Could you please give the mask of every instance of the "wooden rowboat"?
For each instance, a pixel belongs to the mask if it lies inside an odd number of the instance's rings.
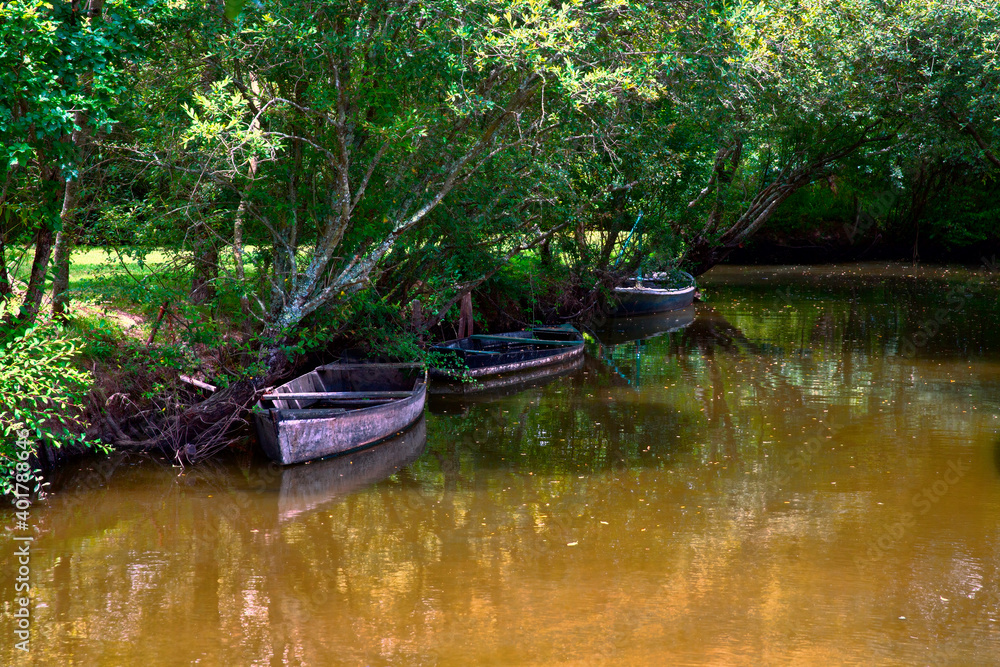
[[[441,397],[452,396],[460,396],[464,401],[473,398],[478,401],[487,401],[522,391],[531,387],[540,386],[560,376],[567,375],[581,368],[584,364],[585,358],[581,355],[572,358],[565,362],[549,364],[519,372],[506,373],[480,378],[473,382],[447,381],[433,381],[429,388],[429,394]],[[433,397],[428,402],[428,409],[434,413]]]
[[[619,304],[617,309],[613,314],[617,316],[635,315],[665,312],[685,308],[692,304],[697,290],[694,278],[688,274],[682,273],[691,284],[678,287],[656,276],[643,279],[636,279],[627,285],[615,288],[613,292]]]
[[[254,410],[254,418],[259,440],[264,451],[272,460],[285,465],[358,450],[394,436],[415,422],[423,413],[426,394],[427,372],[418,364],[341,364],[335,363],[322,366],[264,394]]]
[[[445,342],[432,346],[431,351],[445,355],[451,362],[445,367],[431,368],[431,378],[453,383],[449,386],[432,385],[432,391],[454,392],[455,387],[463,387],[462,392],[479,390],[499,386],[498,382],[509,376],[530,375],[531,379],[539,379],[548,369],[557,372],[583,355],[584,341],[581,333],[571,325],[554,327],[535,327],[527,330],[493,335],[477,335]],[[453,384],[458,380],[473,378],[475,383]]]

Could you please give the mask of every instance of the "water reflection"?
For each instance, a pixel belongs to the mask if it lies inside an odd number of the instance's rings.
[[[690,325],[695,319],[695,305],[684,309],[658,314],[611,318],[597,333],[597,342],[596,357],[602,361],[615,376],[629,386],[637,388],[642,384],[642,359],[647,341],[684,328]]]
[[[427,442],[426,421],[422,417],[405,432],[375,446],[354,453],[300,465],[280,468],[280,488],[278,500],[278,514],[281,520],[285,521],[341,498],[395,474],[418,459],[423,452]]]
[[[702,280],[708,300],[687,327],[638,340],[624,338],[564,377],[486,398],[450,398],[430,404],[423,454],[414,441],[357,484],[319,467],[303,486],[255,456],[181,470],[124,457],[89,464],[56,484],[47,504],[35,510],[33,653],[27,657],[0,643],[1,664],[374,664],[985,664],[1000,654],[1000,491],[995,468],[1000,467],[1000,313],[990,277],[951,271],[912,276],[877,270],[855,276],[809,268],[796,275],[762,267]],[[904,346],[958,283],[970,291],[962,311],[908,355]],[[5,596],[0,631],[11,634],[10,593]],[[13,571],[0,567],[0,590],[13,591]]]
[[[998,437],[996,442],[994,446],[994,462],[998,475],[1000,475],[1000,437]]]
[[[607,322],[598,332],[599,341],[605,345],[618,345],[626,342],[650,339],[670,332],[679,330],[691,324],[695,317],[695,305],[682,309],[658,314],[610,318]]]

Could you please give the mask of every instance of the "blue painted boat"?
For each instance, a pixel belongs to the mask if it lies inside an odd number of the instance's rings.
[[[624,316],[657,313],[687,308],[693,303],[697,289],[693,276],[683,272],[678,272],[688,284],[678,286],[675,280],[669,280],[664,274],[653,274],[648,278],[640,277],[623,286],[615,288],[613,292],[618,305],[613,314],[617,316]]]

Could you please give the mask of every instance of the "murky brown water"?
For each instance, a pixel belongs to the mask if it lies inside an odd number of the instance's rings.
[[[31,556],[33,598],[30,654],[13,649],[14,544],[2,536],[0,663],[22,665],[122,665],[817,664],[1000,664],[1000,315],[998,277],[965,271],[873,266],[716,270],[703,281],[707,298],[685,329],[685,316],[609,324],[583,369],[523,392],[432,403],[425,422],[403,439],[355,457],[280,470],[249,457],[183,471],[119,457],[60,475],[48,500],[31,511],[38,530]]]

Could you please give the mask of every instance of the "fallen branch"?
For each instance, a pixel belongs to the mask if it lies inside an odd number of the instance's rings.
[[[181,374],[178,376],[181,381],[211,392],[215,392],[218,388],[215,386],[186,375]]]

